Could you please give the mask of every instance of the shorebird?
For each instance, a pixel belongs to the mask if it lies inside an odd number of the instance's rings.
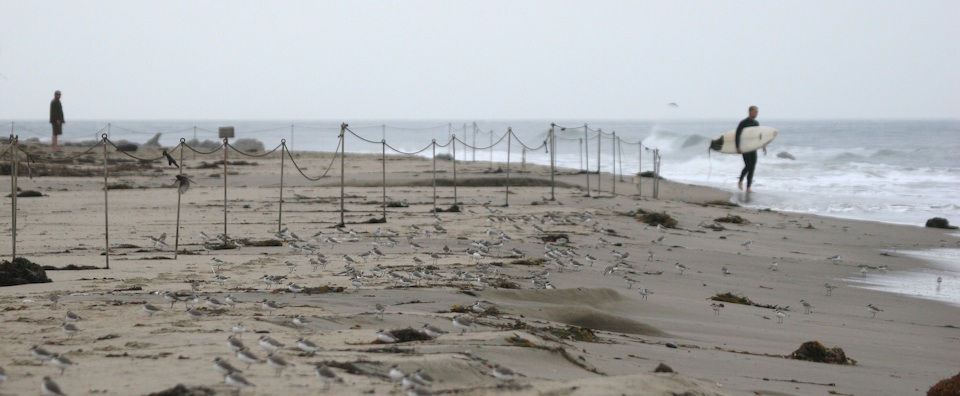
[[[316,374],[320,380],[324,382],[324,389],[328,389],[332,382],[343,382],[332,369],[325,365],[319,365],[316,370]]]
[[[376,314],[377,312],[376,316],[383,320],[383,318],[385,311],[385,306],[381,303],[377,303],[375,306]]]
[[[231,294],[228,294],[225,298],[224,300],[228,305],[233,306],[234,306],[242,302]]]
[[[246,347],[243,343],[238,337],[234,335],[230,335],[227,339],[227,345],[235,351],[240,351],[246,349]]]
[[[685,265],[678,263],[677,264],[676,262],[675,267],[681,276],[682,275],[684,271],[688,269]]]
[[[277,356],[267,356],[267,364],[272,367],[276,370],[275,376],[280,376],[283,369],[293,366],[293,364],[291,364],[286,361],[281,357]]]
[[[192,319],[196,320],[200,319],[204,317],[204,313],[201,312],[193,309],[194,308],[188,308],[186,311],[187,316]]]
[[[746,250],[750,250],[750,246],[754,243],[753,242],[752,240],[748,240],[741,244],[741,246],[744,246]]]
[[[424,324],[423,330],[426,335],[431,338],[437,338],[443,335],[448,333],[448,332],[437,327],[429,324]]]
[[[727,276],[731,274],[728,269],[727,266],[722,266],[721,271],[721,272],[723,276]]]
[[[56,310],[58,305],[60,298],[61,297],[57,294],[51,294],[48,298],[52,303],[51,308]]]
[[[832,291],[838,287],[838,286],[830,284],[831,283],[825,283],[824,286],[826,289],[826,295],[830,296],[831,294],[832,296]]]
[[[297,347],[302,351],[310,355],[314,354],[320,349],[317,345],[311,341],[304,338],[297,339]]]
[[[255,387],[255,385],[251,383],[238,372],[231,372],[226,375],[224,381],[229,386],[236,388],[238,396],[242,388],[251,387]]]
[[[787,314],[779,310],[775,310],[775,314],[778,318],[778,323],[783,323],[783,319],[787,316],[789,316]]]
[[[837,255],[831,256],[827,258],[827,259],[832,261],[834,264],[838,264],[842,259],[842,255],[838,254]]]
[[[213,362],[214,362],[213,367],[222,374],[224,375],[228,374],[232,372],[238,372],[236,373],[242,372],[236,368],[226,360],[220,357],[216,357]]]
[[[648,295],[653,294],[655,294],[654,293],[645,287],[641,286],[638,290],[642,300],[646,302]]]
[[[865,267],[861,267],[860,272],[860,274],[863,276],[861,277],[866,277],[868,272],[867,267],[863,266]]]
[[[155,306],[144,301],[142,303],[142,310],[148,313],[148,315],[152,317],[153,314],[163,311],[161,309]]]
[[[287,289],[294,294],[295,299],[297,294],[302,292],[303,288],[296,284],[292,282],[291,282],[287,284]]]
[[[65,396],[65,395],[57,384],[47,376],[44,376],[42,380],[41,389],[42,393],[47,396]]]
[[[376,334],[378,340],[383,343],[394,343],[398,342],[398,339],[394,337],[391,333],[387,332],[386,332],[382,329],[380,329]]]
[[[715,313],[715,315],[719,315],[722,308],[724,308],[724,304],[722,303],[712,303],[711,306]]]
[[[867,309],[872,315],[873,316],[870,317],[875,318],[875,315],[879,312],[883,312],[883,310],[872,305],[873,304],[868,304]]]
[[[75,334],[81,331],[77,326],[72,323],[68,323],[64,322],[61,327],[64,332],[68,335],[68,338],[72,338]]]
[[[804,300],[800,300],[800,301],[805,309],[805,314],[809,314],[811,313],[812,305],[808,302]]]
[[[295,326],[299,328],[306,325],[310,322],[306,317],[301,314],[298,314],[293,317],[292,322]]]
[[[939,289],[941,287],[942,281],[942,277],[940,276],[938,276],[936,280],[937,285],[937,289]]]
[[[392,365],[389,371],[388,375],[390,379],[396,382],[402,380],[405,375],[396,363]]]
[[[68,368],[76,364],[70,360],[66,357],[59,354],[54,354],[50,362],[55,366],[61,369],[61,375],[63,375],[64,371]]]
[[[273,354],[284,346],[284,344],[280,343],[268,336],[264,335],[259,338],[259,344],[262,348],[266,349],[269,353],[269,355],[273,355]]]
[[[777,262],[772,262],[768,268],[769,270],[773,271],[777,271],[779,270]]]
[[[426,373],[421,369],[417,369],[412,375],[414,379],[428,386],[432,385],[436,381],[433,377]]]
[[[454,327],[461,330],[461,336],[466,331],[470,329],[474,322],[473,318],[467,315],[460,315],[453,318],[452,323]]]
[[[179,297],[178,297],[174,294],[169,292],[164,292],[163,296],[165,300],[170,302],[170,308],[173,308],[174,304],[181,301]]]
[[[205,304],[211,308],[214,309],[218,309],[223,308],[224,304],[215,298],[208,295],[205,299]]]
[[[49,360],[53,358],[54,354],[36,345],[33,345],[30,350],[32,356],[40,360],[42,365],[43,361]]]
[[[248,370],[251,364],[257,363],[258,365],[262,361],[255,355],[247,349],[241,349],[236,352],[236,357],[237,355],[238,360],[247,364],[247,368]]]
[[[655,256],[655,252],[651,249],[647,251],[647,261],[653,261]]]
[[[82,320],[80,316],[73,312],[68,310],[65,315],[64,321],[68,322],[76,322]]]
[[[261,307],[266,310],[272,315],[273,311],[274,311],[280,308],[275,301],[268,301],[267,299],[263,299],[261,303]]]

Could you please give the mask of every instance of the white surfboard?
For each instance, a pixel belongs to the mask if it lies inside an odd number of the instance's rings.
[[[766,126],[745,127],[741,133],[740,142],[740,146],[741,152],[745,153],[757,150],[767,145],[777,137],[778,131],[774,128]],[[732,130],[716,138],[711,141],[710,149],[714,150],[727,154],[737,154],[737,150],[735,140],[736,130]]]

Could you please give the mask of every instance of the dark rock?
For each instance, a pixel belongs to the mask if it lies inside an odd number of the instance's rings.
[[[667,346],[669,348],[674,348],[674,349],[678,348],[678,345],[676,343],[670,342],[668,342],[664,345]]]
[[[934,228],[951,229],[957,229],[957,226],[951,226],[948,220],[944,218],[938,217],[933,217],[935,218],[928,219],[926,223],[926,227]]]
[[[796,158],[791,154],[785,151],[782,151],[777,154],[778,159],[779,158],[784,158],[792,160],[796,160]]]
[[[674,371],[670,366],[663,364],[665,363],[661,363],[655,368],[654,373],[673,373]]]
[[[33,283],[47,283],[53,281],[46,276],[45,272],[41,266],[21,257],[17,257],[12,263],[5,260],[0,263],[0,286],[8,286]]]
[[[842,349],[838,347],[828,348],[817,341],[808,341],[801,345],[800,347],[789,356],[794,359],[801,360],[824,363],[841,364],[855,364],[856,362],[852,359],[848,359]]]

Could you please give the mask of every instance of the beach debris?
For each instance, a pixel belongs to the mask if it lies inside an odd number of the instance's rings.
[[[35,283],[47,283],[53,281],[46,276],[45,270],[41,266],[19,256],[12,262],[5,260],[0,263],[0,286],[8,286]]]
[[[804,343],[795,351],[789,357],[793,359],[823,363],[850,365],[856,365],[856,361],[846,356],[842,348],[838,347],[828,348],[817,341],[809,341]]]
[[[960,372],[958,374],[950,378],[943,379],[931,387],[927,392],[927,396],[948,396],[960,394]]]
[[[925,226],[931,228],[954,229],[958,229],[958,226],[954,226],[950,225],[948,220],[944,218],[939,217],[935,217],[927,220]]]
[[[785,151],[782,151],[776,154],[778,158],[783,158],[792,160],[796,160],[795,156]]]
[[[678,222],[669,215],[663,212],[647,212],[639,208],[636,215],[636,219],[651,226],[659,226],[667,228],[677,228]]]
[[[654,373],[673,373],[674,371],[671,367],[661,362],[654,370]]]
[[[726,216],[714,219],[715,222],[725,223],[742,224],[750,224],[750,221],[738,215],[727,214]]]

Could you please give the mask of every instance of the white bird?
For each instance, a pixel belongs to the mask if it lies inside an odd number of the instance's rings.
[[[678,263],[677,264],[676,262],[675,267],[681,276],[682,275],[684,271],[688,269],[685,265]]]
[[[768,269],[772,271],[777,271],[779,270],[777,262],[772,262],[768,268]]]
[[[805,309],[805,314],[807,314],[811,313],[812,305],[808,302],[804,300],[800,300],[800,301]]]
[[[310,355],[314,354],[320,349],[317,345],[311,341],[304,338],[297,339],[297,346],[301,351],[305,352]]]
[[[787,314],[779,310],[775,310],[775,314],[778,318],[778,323],[783,323],[783,319],[788,316]]]
[[[838,254],[837,255],[831,256],[826,259],[833,261],[834,264],[838,264],[842,259],[842,255]]]
[[[747,241],[741,244],[741,246],[743,246],[747,249],[745,250],[749,250],[751,245],[753,244],[753,241],[751,240],[747,240]]]
[[[343,382],[332,369],[325,365],[319,365],[316,370],[316,375],[325,383],[324,389],[328,389],[332,382]]]
[[[398,342],[398,339],[394,337],[391,333],[386,332],[382,329],[376,333],[378,341],[385,343],[394,343]]]
[[[448,333],[448,332],[437,327],[433,325],[425,324],[423,330],[426,335],[431,338],[437,338],[443,335]]]
[[[267,356],[267,364],[275,369],[275,376],[280,376],[283,369],[294,366],[293,364],[289,363],[281,357],[277,356]]]
[[[154,314],[162,311],[161,309],[151,304],[147,303],[143,300],[142,307],[143,311],[147,312],[150,317]]]
[[[398,381],[402,380],[405,375],[396,363],[392,365],[388,374],[389,378],[394,381]]]
[[[712,303],[711,306],[715,313],[715,315],[719,315],[722,308],[724,308],[724,304],[722,303]]]
[[[461,330],[461,335],[466,331],[470,329],[474,322],[472,317],[465,315],[460,315],[453,318],[452,322],[453,326]]]
[[[652,294],[654,293],[645,287],[641,286],[638,290],[641,297],[643,301],[647,300],[648,295]]]
[[[259,338],[259,344],[262,348],[266,349],[269,353],[269,355],[272,355],[283,347],[285,345],[268,336],[264,335]]]
[[[382,321],[385,312],[385,308],[386,308],[382,303],[378,303],[375,305],[375,309],[377,313],[376,317],[377,315]]]
[[[879,312],[883,312],[883,310],[872,305],[873,304],[868,304],[867,309],[872,315],[872,318],[875,318],[875,315]]]
[[[492,371],[492,375],[498,379],[506,381],[510,381],[514,378],[516,374],[510,369],[502,366],[498,364],[495,364]]]
[[[861,277],[866,277],[868,272],[867,268],[865,267],[861,267],[860,272],[860,274],[863,276]]]

